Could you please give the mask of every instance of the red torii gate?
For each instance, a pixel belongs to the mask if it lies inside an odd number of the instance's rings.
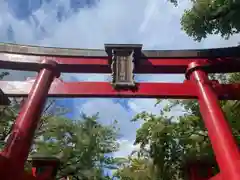
[[[38,168],[44,166],[48,163],[48,168],[43,172],[37,175],[34,167],[32,175],[24,172],[24,164],[27,159],[32,142],[34,133],[37,127],[43,107],[47,97],[106,97],[137,98],[153,98],[198,99],[202,115],[207,129],[220,171],[216,176],[207,178],[213,180],[240,180],[240,156],[237,144],[234,139],[230,128],[218,103],[218,99],[240,100],[240,84],[221,84],[216,81],[212,81],[208,79],[208,73],[217,73],[240,72],[240,47],[199,50],[150,51],[142,50],[140,45],[106,45],[106,50],[95,50],[52,48],[41,47],[10,44],[0,44],[0,68],[5,69],[32,71],[39,71],[36,81],[14,82],[0,81],[0,87],[2,90],[0,103],[5,104],[8,102],[6,97],[19,97],[28,96],[13,127],[13,129],[4,149],[0,155],[0,177],[5,180],[55,179],[53,171],[58,164],[56,160],[50,159],[44,161],[43,159],[35,159],[34,164]],[[185,74],[187,79],[182,83],[134,83],[132,77],[132,69],[133,73],[154,74],[168,73]],[[107,82],[64,82],[58,79],[61,72],[76,73],[112,73],[114,86]],[[196,173],[189,166],[191,180],[206,180],[195,175]],[[120,70],[124,64],[125,69]],[[124,80],[121,81],[122,75]],[[129,63],[133,60],[133,64]]]

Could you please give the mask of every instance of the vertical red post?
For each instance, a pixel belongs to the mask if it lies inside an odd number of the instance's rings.
[[[240,165],[240,154],[236,143],[233,136],[230,128],[226,120],[223,112],[218,103],[218,98],[213,90],[211,82],[208,78],[207,73],[203,70],[201,65],[196,63],[191,63],[188,70],[186,74],[187,78],[191,80],[192,82],[196,84],[196,88],[198,92],[198,99],[201,113],[206,126],[211,143],[219,166],[221,177],[223,179],[240,180],[240,173],[239,169]]]
[[[23,106],[16,120],[12,130],[11,134],[8,139],[7,143],[4,150],[3,149],[2,155],[9,159],[13,166],[14,170],[19,172],[23,171],[25,162],[28,156],[32,143],[34,136],[35,131],[38,125],[40,118],[47,96],[50,86],[56,76],[57,78],[60,74],[56,72],[57,68],[57,65],[55,61],[45,60],[42,62],[43,68],[39,73],[37,78],[30,92],[28,97]]]

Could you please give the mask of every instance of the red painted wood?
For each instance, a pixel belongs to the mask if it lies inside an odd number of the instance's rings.
[[[140,97],[145,98],[153,98],[160,97],[165,98],[163,97],[170,98],[194,98],[195,94],[194,86],[190,82],[182,83],[140,83],[138,87],[138,91],[134,92],[130,90],[122,91],[118,91],[114,90],[109,82],[65,82],[55,79],[54,83],[53,83],[49,92],[49,97],[105,97],[109,97],[138,98]],[[16,82],[12,81],[0,81],[0,86],[5,93],[9,96],[13,97],[26,96],[30,90],[34,81],[32,80],[27,82],[27,81],[23,82],[19,81]]]
[[[3,69],[24,70],[29,71],[38,71],[41,67],[40,62],[45,58],[53,60],[57,62],[59,71],[63,72],[76,73],[111,73],[111,69],[107,57],[59,57],[61,56],[50,57],[31,55],[22,55],[14,54],[0,53],[0,67]],[[230,60],[225,58],[226,59],[217,59],[211,60],[204,58],[147,58],[138,60],[135,69],[135,73],[154,74],[167,73],[165,74],[176,73],[185,73],[187,68],[188,64],[194,61],[204,63],[211,63],[211,65],[207,71],[212,73],[213,72],[238,72],[240,67],[239,61]],[[221,63],[227,63],[227,66],[223,64]]]
[[[55,62],[45,61],[44,64],[52,67],[50,68],[43,68],[39,73],[32,87],[28,97],[20,111],[20,112],[13,126],[12,130],[4,148],[1,154],[8,159],[10,163],[14,168],[14,173],[9,173],[3,178],[7,180],[14,179],[20,179],[16,178],[24,171],[24,165],[29,153],[32,143],[34,136],[35,131],[38,125],[43,108],[47,97],[48,91],[55,76],[57,75],[54,70],[54,67],[56,67]]]
[[[216,159],[223,179],[239,180],[240,178],[239,165],[240,167],[240,155],[238,146],[232,134],[231,130],[222,110],[219,104],[217,95],[212,88],[212,86],[210,85],[207,73],[199,69],[197,69],[191,73],[190,78],[192,82],[196,84],[196,88],[200,110],[206,127],[208,131],[208,135],[210,139],[213,149],[215,153]],[[197,63],[196,66],[197,68]]]
[[[207,180],[224,180],[219,172],[218,174],[217,174],[209,179]]]
[[[134,92],[129,90],[123,91],[118,91],[114,90],[109,82],[64,82],[56,78],[51,87],[48,96],[49,97],[99,97],[114,98],[118,97],[125,98],[159,98],[182,99],[187,99],[196,98],[197,96],[196,88],[193,83],[189,81],[185,81],[184,83],[139,83],[138,91]],[[27,96],[35,80],[31,80],[29,81],[0,81],[0,87],[4,92],[7,95],[11,97],[18,97]],[[217,83],[213,85],[213,86],[220,99],[240,99],[240,84],[231,84],[221,85]]]

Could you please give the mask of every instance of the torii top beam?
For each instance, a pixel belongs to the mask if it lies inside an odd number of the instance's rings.
[[[72,49],[31,46],[11,44],[0,44],[0,68],[7,69],[31,71],[39,71],[41,67],[41,63],[43,59],[48,58],[58,62],[58,70],[62,72],[87,73],[111,73],[109,57],[105,50]],[[141,50],[141,56],[137,60],[134,73],[185,73],[189,63],[194,61],[200,63],[210,63],[205,70],[212,73],[239,72],[240,67],[240,63],[239,59],[240,55],[239,47],[199,50],[179,50],[157,51]],[[191,82],[187,81],[183,83],[138,83],[138,91],[126,90],[118,91],[113,88],[109,82],[64,82],[55,78],[48,95],[50,97],[96,97],[149,98],[185,98],[197,98],[197,92],[195,87]],[[32,81],[18,82],[0,81],[0,87],[7,96],[12,97],[18,97],[27,96],[33,84],[34,80]],[[217,83],[213,88],[215,89],[219,99],[240,99],[239,91],[240,84],[235,84],[221,85]],[[138,45],[127,45],[130,49],[132,47],[142,47]],[[113,45],[106,45],[105,48],[113,47]],[[120,46],[126,47],[126,45]]]
[[[40,67],[40,62],[45,58],[49,58],[58,62],[59,64],[59,69],[61,72],[78,73],[111,73],[111,69],[109,67],[109,58],[105,50],[91,49],[78,49],[58,48],[35,46],[11,44],[2,43],[4,44],[0,44],[0,67],[3,69],[24,70],[29,71],[38,71]],[[195,61],[212,64],[206,70],[211,73],[239,72],[239,66],[236,66],[236,63],[239,64],[240,51],[240,47],[230,47],[228,48],[207,49],[199,50],[141,50],[141,57],[136,63],[136,67],[134,73],[153,73],[155,74],[160,73],[185,73],[187,67],[190,62]]]

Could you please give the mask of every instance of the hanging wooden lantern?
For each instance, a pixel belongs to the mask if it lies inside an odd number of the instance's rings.
[[[112,73],[112,83],[114,88],[122,88],[126,89],[127,88],[131,88],[135,87],[134,74],[133,74],[136,61],[141,57],[141,53],[142,45],[136,44],[128,44],[130,45],[122,44],[105,44],[105,49],[108,55],[109,59],[109,64],[111,65]]]

